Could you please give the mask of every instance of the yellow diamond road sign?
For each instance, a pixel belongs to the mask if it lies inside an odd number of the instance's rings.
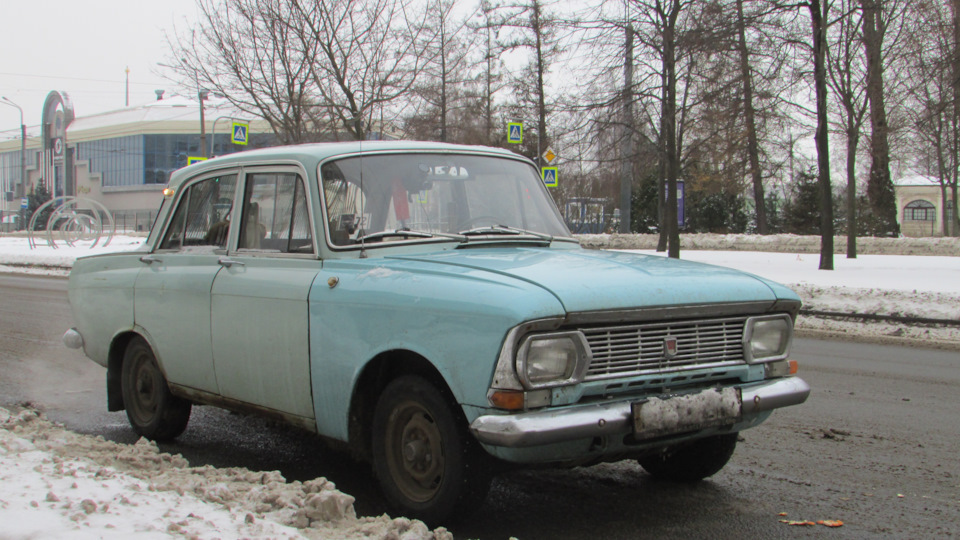
[[[553,149],[548,147],[546,151],[544,152],[542,156],[548,164],[552,164],[558,156]]]

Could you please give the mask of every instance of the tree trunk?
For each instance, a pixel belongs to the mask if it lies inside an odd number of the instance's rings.
[[[870,105],[871,135],[871,164],[868,182],[868,195],[874,215],[878,220],[881,234],[896,235],[900,232],[896,217],[897,212],[893,186],[890,174],[890,162],[888,136],[889,128],[886,117],[884,89],[882,71],[882,25],[880,7],[880,0],[860,0],[863,13],[863,38],[867,61],[867,95]]]
[[[549,144],[547,133],[544,79],[545,65],[543,47],[543,28],[541,20],[541,4],[539,0],[532,1],[533,16],[532,26],[534,29],[536,50],[537,74],[538,123],[537,144],[538,152],[536,158],[539,167],[543,167],[541,154]]]
[[[658,140],[658,153],[659,157],[658,164],[657,201],[657,212],[659,227],[659,235],[657,247],[658,252],[667,252],[668,238],[669,233],[665,216],[666,210],[667,157],[666,126],[666,114],[668,94],[667,89],[667,79],[665,69],[661,74],[661,109],[660,128]]]
[[[857,259],[857,198],[856,175],[856,155],[859,139],[859,133],[855,125],[854,117],[851,112],[847,119],[847,135],[846,139],[847,145],[846,167],[847,183],[847,198],[846,202],[847,210],[847,259]]]
[[[762,235],[768,234],[764,189],[759,160],[759,146],[756,127],[755,112],[753,104],[753,89],[748,47],[745,34],[745,24],[743,8],[743,0],[737,0],[737,27],[739,38],[740,65],[743,88],[743,102],[745,117],[748,155],[756,212],[757,232]]]
[[[447,60],[446,23],[445,15],[441,15],[440,24],[440,60],[441,66],[440,111],[440,142],[447,142],[447,119],[448,113],[447,90],[448,83]],[[381,125],[381,132],[383,128]]]
[[[960,40],[960,0],[951,0],[953,20],[952,19],[953,28],[954,48],[952,58],[952,72],[953,108],[953,134],[954,148],[960,148],[960,77]],[[953,213],[951,232],[952,236],[960,236],[960,200],[958,200],[958,160],[960,156],[955,149],[953,160],[951,189],[952,187]],[[947,201],[944,200],[944,207]]]
[[[624,85],[622,100],[622,126],[620,166],[620,203],[621,213],[619,231],[626,234],[631,232],[633,165],[633,155],[634,151],[633,136],[635,129],[633,111],[633,44],[634,34],[632,26],[627,25],[625,32]]]
[[[815,139],[818,157],[818,180],[820,195],[820,231],[821,235],[820,270],[833,270],[833,218],[828,135],[826,67],[825,62],[827,42],[826,38],[827,4],[821,9],[820,0],[811,0],[808,5],[810,11],[813,40],[814,66],[814,77],[816,96],[817,124]]]
[[[666,98],[664,107],[666,158],[666,196],[664,217],[668,240],[668,258],[679,258],[680,254],[679,245],[677,183],[679,168],[679,153],[677,145],[676,92],[676,56],[675,29],[680,7],[679,0],[672,0],[672,4],[664,30],[663,49],[663,66],[666,76]]]

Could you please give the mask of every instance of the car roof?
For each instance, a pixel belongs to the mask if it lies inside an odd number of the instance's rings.
[[[177,170],[171,174],[169,187],[177,187],[186,179],[204,171],[243,164],[254,164],[262,162],[271,162],[294,161],[302,163],[308,170],[315,170],[319,163],[332,157],[351,155],[361,153],[371,153],[407,151],[413,152],[468,153],[480,153],[517,159],[526,159],[516,153],[500,148],[417,141],[350,141],[352,142],[316,143],[272,147],[234,153],[199,162]]]

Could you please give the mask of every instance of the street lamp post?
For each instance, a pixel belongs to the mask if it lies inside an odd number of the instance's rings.
[[[206,158],[209,157],[207,150],[205,123],[204,101],[205,101],[210,93],[206,90],[200,89],[198,92],[200,111],[200,119],[201,135],[200,148],[202,157]]]
[[[16,194],[18,198],[23,196],[26,176],[25,150],[26,132],[26,127],[24,123],[23,109],[18,105],[5,96],[1,98],[5,103],[18,109],[20,114],[21,128],[21,170],[20,181],[17,187]]]

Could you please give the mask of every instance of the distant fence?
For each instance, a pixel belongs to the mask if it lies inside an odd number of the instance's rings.
[[[112,212],[117,231],[120,232],[148,232],[152,226],[157,214],[156,210],[150,211],[116,211]]]

